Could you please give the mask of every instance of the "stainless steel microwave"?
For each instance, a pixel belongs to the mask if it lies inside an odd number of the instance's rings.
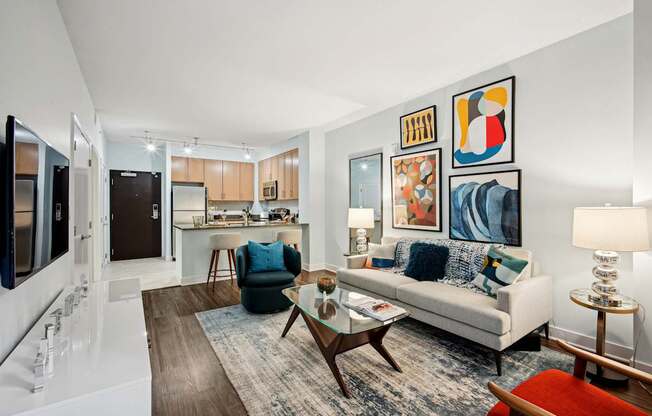
[[[264,200],[276,200],[277,198],[277,181],[268,181],[263,183],[263,196]]]

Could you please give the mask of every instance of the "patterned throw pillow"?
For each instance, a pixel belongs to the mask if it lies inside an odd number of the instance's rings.
[[[371,243],[368,246],[367,260],[365,266],[367,268],[375,269],[386,268],[392,268],[395,264],[395,258],[396,244],[387,244],[383,245]]]
[[[449,248],[449,254],[446,266],[446,278],[458,281],[463,280],[471,283],[483,267],[484,260],[491,245],[487,244],[446,239],[400,239],[396,245],[396,251],[395,262],[396,272],[401,272],[406,268],[409,261],[410,251],[412,244],[417,243],[428,243],[443,246]]]
[[[505,253],[494,247],[491,247],[486,256],[483,269],[476,277],[473,282],[477,286],[482,289],[488,294],[495,297],[498,289],[516,283],[520,277],[522,272],[528,264],[528,261],[517,258]]]
[[[449,248],[449,258],[446,270],[446,276],[453,279],[460,279],[472,282],[478,273],[482,270],[487,253],[492,245],[482,243],[470,242],[447,239],[442,240],[434,240],[439,244]]]

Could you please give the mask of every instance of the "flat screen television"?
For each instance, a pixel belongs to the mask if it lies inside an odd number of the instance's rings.
[[[69,247],[69,160],[13,116],[8,116],[6,124],[6,134],[0,155],[2,162],[1,182],[2,204],[0,224],[2,239],[0,246],[0,271],[2,286],[9,289],[14,288],[67,252]]]

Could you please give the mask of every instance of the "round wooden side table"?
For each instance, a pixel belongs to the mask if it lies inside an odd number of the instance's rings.
[[[588,296],[593,293],[591,289],[575,289],[570,291],[569,298],[578,305],[597,311],[596,354],[603,356],[605,355],[606,334],[606,313],[619,314],[633,314],[638,310],[639,306],[638,302],[632,298],[620,295],[623,303],[619,306],[607,306],[594,302]],[[612,379],[604,376],[603,369],[597,365],[595,374],[588,373],[587,375],[594,381],[612,384],[617,384],[626,383],[628,379]]]

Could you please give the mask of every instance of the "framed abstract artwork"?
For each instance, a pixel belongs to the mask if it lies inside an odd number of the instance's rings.
[[[495,172],[460,175],[453,175],[449,177],[449,238],[453,239],[480,242],[503,244],[513,246],[521,246],[521,170],[510,170]]]
[[[429,143],[433,143],[437,141],[436,110],[436,106],[432,106],[401,116],[400,119],[401,143],[401,149],[406,149]]]
[[[452,167],[457,168],[508,163],[514,163],[514,116],[515,76],[463,92],[452,97],[452,136],[453,140],[452,159]]]
[[[442,203],[441,186],[442,181],[441,166],[441,148],[425,151],[393,156],[390,161],[392,172],[392,212],[393,228],[410,229],[430,231],[442,231],[442,220],[441,207]]]

